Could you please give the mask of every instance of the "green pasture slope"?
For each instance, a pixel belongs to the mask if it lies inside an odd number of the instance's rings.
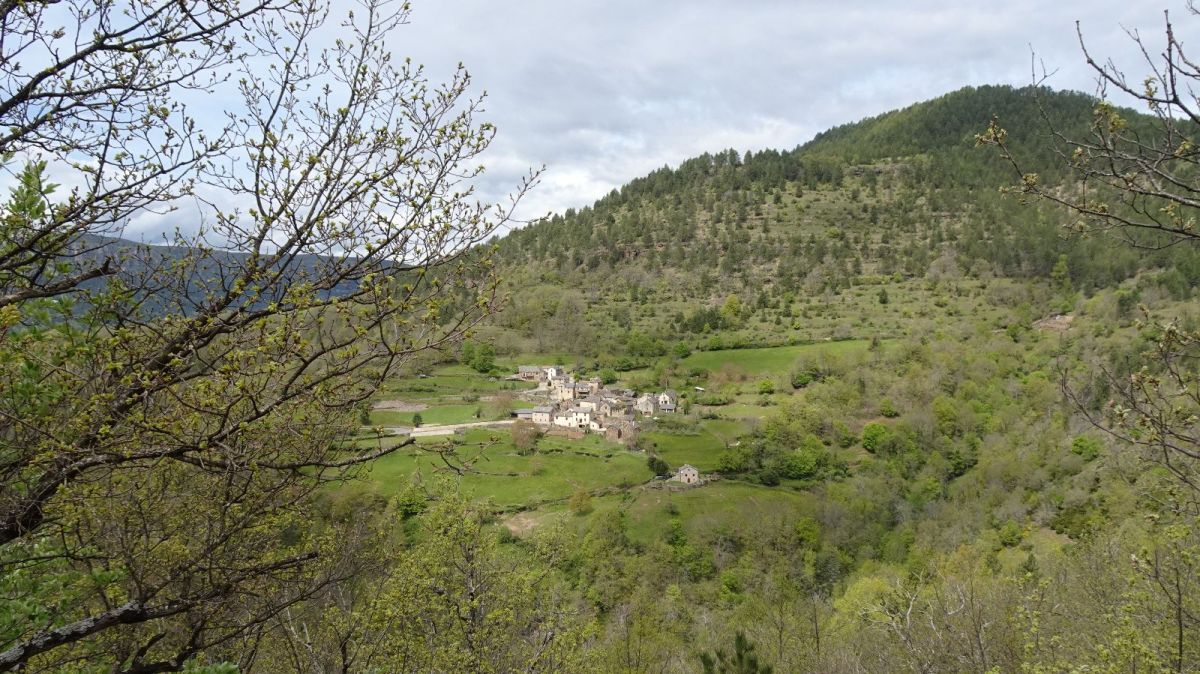
[[[767,487],[734,480],[716,480],[701,487],[686,489],[667,489],[650,486],[592,499],[592,513],[584,515],[575,514],[564,504],[549,505],[530,514],[539,526],[558,520],[563,520],[584,530],[589,521],[615,510],[622,512],[626,520],[630,538],[640,544],[646,545],[665,539],[675,520],[681,522],[687,535],[704,531],[737,531],[748,521],[763,521],[770,518],[794,521],[816,511],[818,504],[815,497],[808,493],[775,487]]]
[[[701,421],[695,433],[653,431],[642,433],[642,446],[651,449],[663,459],[674,469],[686,463],[693,465],[703,472],[717,469],[719,454],[740,437],[749,432],[749,427],[741,421],[718,419]]]
[[[516,398],[522,391],[532,387],[532,383],[510,381],[503,378],[480,373],[461,365],[442,365],[423,376],[410,376],[391,380],[385,383],[375,399],[383,401],[399,401],[427,406],[419,411],[375,410],[370,411],[370,424],[377,426],[412,426],[414,414],[421,414],[422,425],[442,425],[506,419],[512,410],[526,405]]]
[[[743,370],[748,374],[765,374],[772,375],[789,373],[797,358],[804,355],[828,355],[866,350],[870,344],[869,340],[847,340],[832,342],[822,342],[790,346],[721,350],[696,352],[683,359],[682,363],[685,367],[702,369],[712,372],[718,371],[727,366],[734,366]]]
[[[412,426],[414,414],[421,414],[423,426],[466,423],[507,419],[511,410],[521,407],[521,402],[514,400],[504,404],[502,409],[497,408],[501,403],[497,401],[466,403],[445,403],[431,402],[429,408],[416,412],[402,412],[391,410],[372,410],[370,416],[372,425],[385,426]]]
[[[518,393],[522,390],[534,387],[532,383],[510,381],[503,378],[480,373],[464,365],[453,364],[439,366],[429,374],[419,377],[410,376],[391,380],[385,383],[380,393],[380,397],[386,399],[398,397],[407,400],[437,400],[449,397],[475,394]]]
[[[481,500],[488,500],[504,508],[528,506],[567,499],[578,490],[593,492],[611,488],[629,487],[646,482],[653,477],[647,466],[646,456],[592,435],[579,442],[555,438],[542,438],[535,454],[520,456],[507,430],[474,429],[458,437],[454,447],[456,462],[470,462],[472,470],[461,477],[463,492]],[[447,442],[442,437],[422,440],[417,448],[406,448],[374,461],[357,487],[387,496],[398,493],[408,486],[418,473],[425,481],[445,472],[445,464],[428,448]]]

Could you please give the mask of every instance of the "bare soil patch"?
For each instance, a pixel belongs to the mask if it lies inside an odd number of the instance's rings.
[[[1034,329],[1050,332],[1066,332],[1071,326],[1075,317],[1069,314],[1061,314],[1054,316],[1043,318],[1033,323]]]
[[[402,412],[419,412],[427,409],[429,405],[421,403],[413,403],[397,400],[386,400],[374,403],[372,407],[376,410],[384,410]]]
[[[532,532],[540,523],[541,516],[532,512],[522,512],[511,516],[503,521],[503,525],[514,535],[520,537]]]

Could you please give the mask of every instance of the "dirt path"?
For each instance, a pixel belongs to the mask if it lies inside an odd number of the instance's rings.
[[[386,400],[374,403],[372,407],[376,410],[384,410],[402,412],[419,412],[428,409],[428,405],[423,403],[411,403],[399,400]]]
[[[540,520],[544,518],[544,515],[536,515],[531,512],[521,512],[502,520],[502,524],[509,529],[510,532],[518,537],[523,536],[531,532],[540,524]]]
[[[468,423],[421,426],[415,429],[406,427],[393,427],[388,429],[395,434],[404,435],[410,435],[414,437],[430,437],[450,435],[461,429],[480,428],[499,428],[511,426],[515,420],[509,419],[507,420],[474,422]]]
[[[1065,332],[1070,329],[1075,317],[1070,314],[1061,314],[1043,318],[1033,323],[1033,328],[1041,331],[1056,332]]]

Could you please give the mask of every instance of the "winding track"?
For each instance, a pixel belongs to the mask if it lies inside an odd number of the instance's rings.
[[[425,425],[415,428],[399,426],[395,427],[385,427],[385,430],[394,435],[409,435],[415,438],[422,437],[430,437],[450,435],[461,429],[480,428],[486,428],[491,427],[498,428],[511,426],[515,422],[514,418],[505,420],[487,421],[453,424],[433,425]]]

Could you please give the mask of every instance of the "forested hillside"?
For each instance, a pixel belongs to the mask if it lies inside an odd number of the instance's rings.
[[[1136,90],[1095,62],[1096,75],[1142,106],[1133,112],[1087,96],[1038,88],[974,87],[827,131],[794,150],[705,154],[638,179],[594,203],[498,236],[537,173],[522,179],[510,204],[493,209],[476,201],[477,166],[495,132],[462,69],[440,86],[387,49],[411,14],[408,3],[368,0],[332,29],[322,2],[240,3],[164,0],[133,3],[13,3],[0,22],[0,63],[41,63],[44,70],[0,69],[0,158],[13,183],[0,209],[0,670],[34,674],[315,674],[792,674],[1124,674],[1200,672],[1200,227],[1199,73],[1169,29],[1166,69]],[[116,237],[132,218],[196,202],[203,227],[160,248],[132,247]],[[182,99],[234,95],[219,139],[205,137]],[[65,192],[51,177],[70,168],[80,174]]]
[[[1186,247],[1143,253],[1092,238],[1064,237],[1065,212],[1043,203],[1028,205],[998,189],[1015,181],[1012,167],[975,144],[993,116],[1001,119],[1030,170],[1052,185],[1067,178],[1062,146],[1049,131],[1078,136],[1090,127],[1095,101],[1083,94],[993,86],[963,89],[934,100],[830,130],[797,149],[742,154],[734,150],[703,155],[635,180],[590,206],[518,230],[499,240],[499,255],[512,301],[500,318],[499,346],[509,352],[557,350],[595,355],[643,350],[644,341],[681,342],[704,349],[711,332],[724,333],[717,345],[778,343],[850,336],[877,308],[844,302],[847,291],[929,278],[956,277],[1049,280],[1065,273],[1071,286],[1089,294],[1151,268],[1171,269],[1161,281],[1180,293],[1200,279],[1200,257]],[[1130,114],[1131,123],[1145,125],[1148,118]]]
[[[795,150],[706,154],[633,181],[595,203],[511,233],[496,243],[509,306],[475,337],[514,358],[557,356],[583,371],[637,390],[680,389],[684,414],[650,422],[638,445],[659,475],[685,461],[709,475],[710,483],[678,494],[621,482],[607,491],[580,488],[567,505],[542,502],[498,516],[506,546],[523,560],[537,555],[576,611],[574,629],[595,634],[583,650],[603,672],[884,672],[1179,672],[1200,670],[1200,578],[1197,574],[1194,359],[1200,315],[1193,300],[1200,267],[1190,210],[1167,197],[1141,202],[1140,171],[1164,170],[1180,184],[1193,185],[1196,154],[1185,129],[1075,93],[981,86],[831,130]],[[1080,156],[1066,140],[1098,135],[1104,142]],[[1162,152],[1145,165],[1113,159],[1120,152],[1145,153]]]

